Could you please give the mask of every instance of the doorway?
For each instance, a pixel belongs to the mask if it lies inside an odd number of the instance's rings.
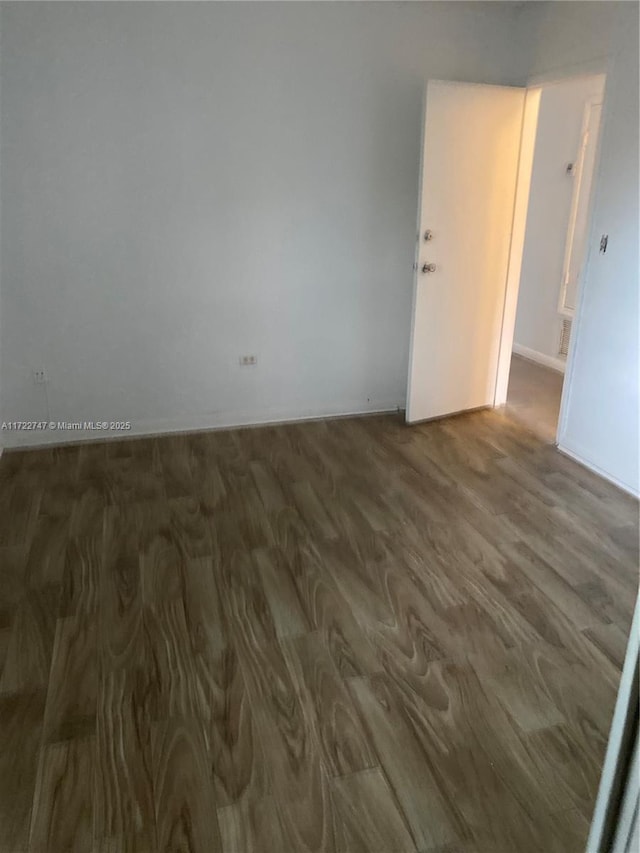
[[[434,81],[427,83],[424,129],[406,413],[409,424],[472,409],[504,405],[550,443],[556,439],[564,389],[563,374],[571,353],[572,328],[587,254],[589,215],[606,75],[592,74],[520,88]]]
[[[509,380],[506,403],[507,410],[547,441],[554,442],[557,435],[566,366],[579,290],[587,255],[589,215],[604,93],[605,76],[598,74],[555,82],[534,88],[539,100],[528,199]]]

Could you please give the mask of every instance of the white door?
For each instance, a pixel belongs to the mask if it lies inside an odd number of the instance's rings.
[[[518,88],[433,81],[427,86],[419,225],[419,246],[413,308],[406,421],[419,421],[493,404],[494,400],[513,218],[525,90]]]

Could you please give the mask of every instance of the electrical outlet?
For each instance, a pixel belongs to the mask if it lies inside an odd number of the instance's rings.
[[[240,366],[253,366],[257,365],[257,355],[242,355],[239,360]]]
[[[35,384],[46,384],[48,381],[48,377],[44,368],[33,369],[33,380]]]

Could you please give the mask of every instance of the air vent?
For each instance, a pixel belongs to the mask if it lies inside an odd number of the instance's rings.
[[[567,358],[570,339],[572,321],[568,318],[564,318],[562,321],[562,325],[560,333],[559,349],[558,353],[560,357],[565,359]]]

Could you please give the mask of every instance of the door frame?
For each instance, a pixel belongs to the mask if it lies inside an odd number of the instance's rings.
[[[637,597],[611,726],[586,848],[587,853],[599,853],[604,849],[622,853],[626,848],[625,842],[631,828],[634,808],[638,800],[637,764],[638,760],[638,720],[637,713],[640,649],[640,597]]]
[[[612,59],[569,66],[529,78],[526,84],[528,101],[530,92],[538,91],[538,104],[530,104],[529,123],[533,122],[533,115],[535,111],[534,138],[525,139],[525,132],[531,132],[531,124],[526,125],[527,101],[525,105],[525,114],[514,220],[498,365],[494,406],[502,406],[506,403],[516,318],[524,244],[526,233],[526,221],[537,124],[537,110],[542,88],[574,79],[595,76],[603,76],[602,114],[588,209],[588,235],[586,256],[577,286],[576,301],[562,390],[555,444],[562,450],[562,440],[565,432],[574,376],[574,358],[582,320],[584,284],[590,268],[593,248],[593,211],[600,181],[602,140],[606,130],[609,111],[609,101],[607,88]]]
[[[411,306],[407,371],[407,385],[404,416],[407,424],[416,423],[408,420],[409,410],[409,402],[411,398],[412,386],[412,372],[411,368],[415,331],[415,319],[419,273],[419,260],[421,245],[421,236],[420,232],[421,222],[421,208],[423,185],[424,148],[428,86],[428,79],[423,85],[421,120],[418,195],[415,232],[416,238],[414,250],[412,293],[412,301]]]
[[[597,154],[600,147],[604,90],[605,81],[603,78],[603,94],[590,97],[585,104],[581,134],[582,141],[578,157],[577,184],[574,188],[563,264],[563,272],[558,301],[558,313],[573,319],[575,315],[575,306],[571,308],[566,307],[566,302],[568,286],[568,278],[573,258],[573,252],[576,235],[576,225],[582,204],[586,201],[587,209],[587,215],[585,224],[586,238],[589,239],[589,220],[592,210],[592,204]],[[593,164],[588,178],[589,186],[584,194],[584,184],[585,178],[584,165],[590,145],[594,145],[593,156]],[[601,109],[595,134],[585,137],[589,128],[594,109],[598,105]],[[584,252],[587,252],[587,241],[585,240]],[[601,77],[605,75],[593,75]]]

